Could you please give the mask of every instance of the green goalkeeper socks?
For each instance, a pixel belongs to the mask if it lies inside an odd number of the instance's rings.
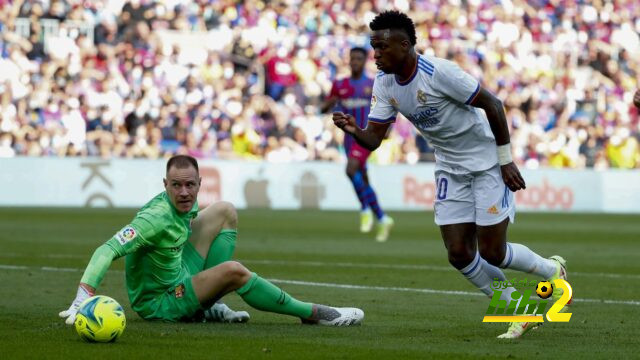
[[[302,302],[292,297],[283,290],[252,272],[252,277],[246,284],[235,292],[240,295],[247,304],[259,310],[266,311],[295,316],[304,319],[311,317],[312,313],[312,303]]]
[[[204,270],[213,267],[231,259],[235,249],[237,234],[237,229],[222,229],[218,234],[210,246],[205,263]]]

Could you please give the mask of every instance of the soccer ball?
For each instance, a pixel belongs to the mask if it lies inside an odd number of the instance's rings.
[[[543,299],[546,299],[553,294],[553,285],[548,281],[540,281],[537,286],[536,288],[536,292],[539,297]]]
[[[87,299],[80,305],[75,321],[75,327],[77,332],[82,339],[88,342],[113,342],[121,335],[125,328],[126,324],[126,320],[123,308],[117,301],[107,296],[98,295]]]

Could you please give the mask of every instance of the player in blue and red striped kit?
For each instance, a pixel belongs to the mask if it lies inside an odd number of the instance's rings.
[[[374,80],[366,76],[364,69],[368,54],[364,48],[355,47],[350,50],[350,60],[351,76],[334,81],[329,95],[320,108],[322,112],[327,112],[333,108],[354,117],[359,127],[366,129]],[[367,172],[366,162],[371,152],[357,143],[351,135],[345,134],[344,145],[348,158],[346,172],[353,185],[361,205],[361,232],[369,232],[373,226],[373,215],[375,214],[378,224],[377,229],[376,240],[380,242],[386,241],[393,223],[393,219],[385,214],[378,203],[376,194],[369,182]]]

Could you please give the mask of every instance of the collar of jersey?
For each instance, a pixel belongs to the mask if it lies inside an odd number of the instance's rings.
[[[401,86],[405,86],[411,83],[412,81],[415,77],[418,72],[418,64],[420,56],[418,53],[416,60],[415,68],[413,73],[407,81],[402,82],[399,80],[397,75],[394,75],[394,78],[397,84]]]
[[[195,218],[197,214],[198,210],[198,204],[197,200],[195,201],[193,206],[189,212],[185,213],[180,213],[175,207],[170,200],[166,191],[165,192],[164,190],[163,195],[164,200],[168,203],[172,210],[177,216],[182,217]]]

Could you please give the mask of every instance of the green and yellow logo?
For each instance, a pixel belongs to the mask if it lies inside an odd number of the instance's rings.
[[[569,322],[572,314],[567,312],[559,313],[569,302],[573,298],[572,288],[567,281],[561,279],[557,279],[552,282],[546,281],[540,281],[539,283],[523,281],[499,281],[496,278],[491,287],[494,291],[491,301],[482,322],[544,322],[544,317],[550,322]],[[501,296],[505,288],[519,285],[535,286],[535,291],[540,299],[531,298],[533,290],[514,291],[511,295],[511,299],[507,305],[507,300],[501,300]],[[552,296],[553,292],[562,290],[562,295],[556,300],[552,304],[548,311],[544,314],[550,301],[546,299]]]

